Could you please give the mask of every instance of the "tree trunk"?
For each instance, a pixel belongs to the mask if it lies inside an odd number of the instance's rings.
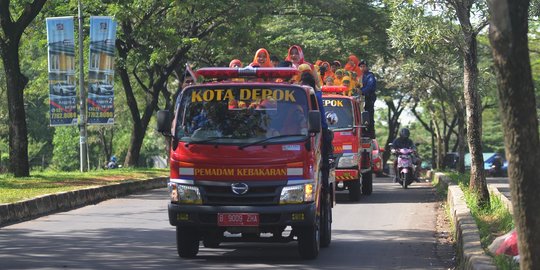
[[[385,150],[383,153],[383,167],[390,158],[391,154],[388,148],[388,145],[393,142],[397,135],[399,131],[400,125],[399,118],[403,110],[403,107],[401,107],[401,101],[402,100],[398,101],[398,106],[396,107],[393,100],[387,100],[386,102],[388,109],[387,115],[388,127],[389,131],[385,146]]]
[[[483,206],[489,205],[489,193],[485,176],[482,143],[482,116],[481,99],[477,90],[478,69],[477,64],[477,42],[475,33],[464,31],[465,38],[464,53],[464,96],[467,115],[466,123],[467,125],[468,144],[471,157],[470,189],[478,195],[478,205]]]
[[[444,153],[443,145],[444,145],[440,128],[438,123],[434,120],[432,120],[434,129],[436,146],[436,161],[435,165],[438,170],[443,169],[443,162],[444,156],[443,151]]]
[[[160,89],[154,89],[149,98],[150,100],[145,107],[144,113],[142,118],[135,120],[134,119],[133,131],[130,142],[130,146],[127,152],[125,162],[124,161],[125,166],[134,167],[139,166],[140,153],[143,143],[145,137],[145,133],[152,116],[157,107],[158,100]]]
[[[9,137],[10,169],[16,177],[22,177],[29,176],[28,147],[27,128],[25,111],[24,106],[24,95],[23,91],[29,80],[20,72],[19,49],[20,39],[23,32],[42,9],[47,0],[35,0],[30,3],[20,4],[22,12],[17,14],[20,17],[16,17],[11,13],[10,6],[10,1],[1,0],[0,3],[0,25],[2,29],[2,33],[0,33],[0,53],[4,67],[6,78],[9,118]]]
[[[465,172],[465,160],[464,160],[466,149],[466,139],[465,118],[465,111],[464,109],[461,105],[457,111],[458,123],[458,139],[457,137],[458,143],[458,155],[459,157],[457,166],[457,170],[460,174],[464,174]]]
[[[0,50],[2,56],[6,78],[7,88],[7,93],[9,117],[9,142],[10,164],[10,171],[17,177],[24,177],[29,176],[28,147],[27,128],[24,104],[24,97],[23,92],[28,80],[20,71],[18,46],[19,48],[19,43],[12,40],[2,44]]]
[[[490,38],[493,50],[493,56],[497,73],[499,99],[505,137],[506,156],[509,162],[509,174],[513,208],[518,238],[521,269],[540,269],[540,215],[540,183],[538,179],[540,172],[540,145],[536,113],[535,91],[531,73],[528,44],[528,14],[529,0],[491,0],[489,5],[491,16]]]

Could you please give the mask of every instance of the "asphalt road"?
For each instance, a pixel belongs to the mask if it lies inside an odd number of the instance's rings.
[[[201,248],[197,258],[189,260],[178,258],[176,251],[174,228],[167,223],[167,195],[165,189],[158,189],[81,208],[68,212],[56,214],[6,227],[0,229],[0,269],[295,269],[448,269],[448,261],[453,255],[447,252],[451,248],[445,244],[436,244],[436,224],[437,208],[440,203],[436,198],[434,190],[429,183],[413,183],[407,191],[387,178],[375,178],[374,191],[371,196],[362,198],[359,203],[349,203],[345,193],[338,194],[338,204],[334,209],[333,238],[330,247],[322,249],[318,259],[310,261],[300,259],[295,241],[288,244],[236,243],[225,243],[218,249]],[[441,256],[441,250],[447,251]]]

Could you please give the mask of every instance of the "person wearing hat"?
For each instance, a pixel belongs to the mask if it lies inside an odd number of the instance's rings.
[[[368,64],[366,60],[362,59],[359,64],[359,66],[362,71],[362,84],[361,91],[365,98],[364,107],[365,111],[369,112],[369,116],[370,120],[368,127],[368,132],[371,138],[375,138],[374,121],[374,104],[376,100],[376,79],[374,74],[370,70],[369,72]]]

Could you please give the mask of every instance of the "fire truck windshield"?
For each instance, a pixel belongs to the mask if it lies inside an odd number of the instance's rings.
[[[330,129],[337,129],[352,128],[354,125],[353,111],[351,105],[351,100],[344,98],[333,98],[323,97],[323,103],[326,113],[327,122]]]
[[[270,142],[278,143],[302,140],[308,135],[307,128],[307,116],[308,110],[306,93],[304,89],[299,87],[282,85],[243,85],[205,85],[186,88],[178,98],[177,107],[177,114],[175,130],[175,138],[181,141],[190,143],[235,144],[243,144],[256,142],[266,138],[280,136]],[[284,135],[297,135],[300,134],[306,136],[281,136]]]

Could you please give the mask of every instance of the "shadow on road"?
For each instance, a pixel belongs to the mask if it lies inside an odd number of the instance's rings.
[[[16,230],[10,232],[11,241],[8,242],[4,234],[0,233],[0,246],[2,250],[0,257],[0,269],[56,268],[119,269],[153,269],[168,267],[186,269],[256,269],[266,268],[283,269],[382,269],[400,268],[400,265],[405,265],[409,268],[424,269],[436,264],[437,259],[431,254],[422,254],[420,250],[430,249],[435,243],[426,240],[425,235],[431,231],[410,231],[392,232],[390,237],[388,231],[380,230],[333,230],[334,240],[329,248],[322,249],[318,259],[311,261],[302,260],[298,255],[296,242],[285,244],[242,243],[226,243],[217,249],[200,248],[199,256],[193,259],[181,259],[176,255],[175,236],[174,230],[146,230],[125,228],[89,231],[67,231],[58,235],[44,235],[38,230]],[[393,254],[392,258],[381,260],[381,254]],[[425,248],[418,250],[418,245]]]
[[[374,182],[372,194],[368,196],[364,195],[361,196],[360,201],[354,202],[350,201],[348,197],[348,190],[336,192],[336,201],[340,204],[354,204],[377,203],[407,203],[430,202],[441,201],[437,197],[432,195],[435,191],[430,182],[415,182],[409,185],[407,189],[403,189],[401,185],[392,181],[391,178],[377,178]],[[425,192],[429,190],[433,192]]]

